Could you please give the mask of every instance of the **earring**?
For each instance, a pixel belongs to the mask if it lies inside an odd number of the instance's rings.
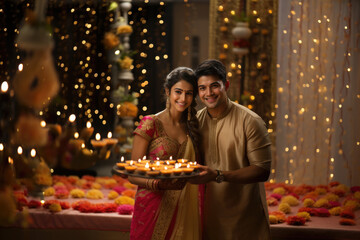
[[[188,109],[188,113],[187,120],[190,121],[191,117],[191,106],[189,106]]]

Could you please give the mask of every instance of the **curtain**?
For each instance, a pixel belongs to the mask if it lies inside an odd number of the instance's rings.
[[[273,162],[273,173],[277,182],[285,182],[291,184],[326,184],[332,181],[338,181],[349,186],[360,185],[360,57],[359,53],[360,37],[360,1],[354,0],[308,0],[298,1],[279,0],[278,13],[277,86],[276,133],[276,156]]]

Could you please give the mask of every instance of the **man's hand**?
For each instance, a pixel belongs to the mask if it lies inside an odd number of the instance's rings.
[[[210,168],[207,166],[198,165],[199,167],[198,169],[200,172],[199,176],[194,177],[189,179],[188,182],[189,182],[193,184],[204,184],[209,182],[214,181],[217,175],[217,171]]]

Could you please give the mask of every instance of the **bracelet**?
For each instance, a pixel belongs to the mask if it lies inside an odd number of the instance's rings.
[[[148,189],[152,190],[151,189],[151,186],[149,184],[150,179],[147,179],[145,184],[145,188]]]
[[[152,188],[151,186],[152,190],[152,191],[156,191],[159,190],[158,186],[159,184],[159,180],[157,179],[155,180],[153,180],[152,183]]]

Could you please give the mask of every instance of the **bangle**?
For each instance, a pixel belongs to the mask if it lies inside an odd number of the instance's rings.
[[[152,190],[152,191],[156,191],[159,190],[158,186],[159,184],[159,180],[157,179],[155,180],[153,180],[152,183],[152,188],[151,186]]]
[[[151,187],[149,183],[150,181],[150,179],[147,179],[145,185],[145,186],[146,189],[150,189],[151,191]]]

